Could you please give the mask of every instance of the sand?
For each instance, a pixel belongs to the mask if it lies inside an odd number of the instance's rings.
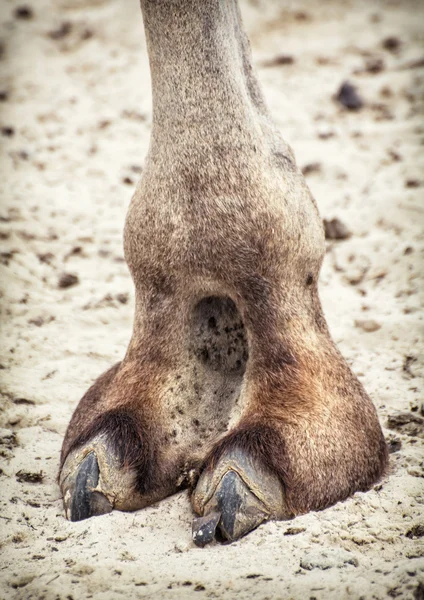
[[[345,240],[329,240],[320,283],[321,297],[333,337],[375,402],[391,450],[390,471],[378,486],[320,513],[312,513],[288,522],[268,523],[235,544],[196,548],[191,540],[191,509],[186,491],[138,513],[114,513],[78,523],[66,522],[56,478],[60,447],[68,421],[82,394],[100,373],[123,356],[131,333],[134,299],[133,285],[123,259],[122,234],[126,211],[148,147],[151,124],[150,78],[138,0],[28,0],[29,11],[13,0],[1,2],[0,161],[0,220],[2,308],[0,375],[2,383],[0,500],[0,598],[49,600],[139,598],[312,599],[325,600],[386,598],[417,599],[424,598],[423,445],[422,279],[423,226],[423,40],[424,4],[418,1],[302,0],[244,2],[242,7],[258,73],[275,120],[292,146],[325,219],[339,218],[352,234]],[[365,104],[359,111],[348,110],[333,99],[345,79],[355,85]]]

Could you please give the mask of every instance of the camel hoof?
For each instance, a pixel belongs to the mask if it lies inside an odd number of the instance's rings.
[[[66,490],[64,494],[65,509],[68,519],[72,521],[78,521],[86,519],[92,516],[101,515],[111,512],[113,507],[107,498],[99,491],[96,488],[99,482],[99,474],[100,474],[98,462],[94,452],[90,452],[83,460],[76,471],[67,480]]]
[[[110,512],[113,508],[106,496],[96,489],[99,482],[100,471],[96,456],[93,451],[87,454],[74,473],[67,478],[66,486],[64,486],[64,499],[66,514],[67,518],[71,521],[82,521],[96,515],[103,515]]]
[[[112,509],[123,510],[136,510],[142,506],[142,501],[140,495],[135,489],[135,471],[122,466],[119,454],[114,445],[108,442],[107,436],[100,434],[78,449],[71,451],[63,464],[59,478],[59,483],[62,491],[64,506],[67,518],[72,521],[76,521],[111,512]]]
[[[277,477],[267,472],[254,460],[241,450],[233,449],[225,454],[214,469],[206,469],[202,474],[192,498],[192,503],[195,511],[201,516],[195,519],[193,523],[193,539],[196,545],[203,547],[217,537],[221,537],[225,541],[232,542],[242,537],[269,519],[289,518],[285,505],[282,486]]]

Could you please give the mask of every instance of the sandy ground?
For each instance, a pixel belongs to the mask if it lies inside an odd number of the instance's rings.
[[[29,11],[13,0],[1,1],[0,165],[1,207],[0,213],[2,312],[0,371],[2,383],[0,501],[1,552],[0,599],[228,598],[333,600],[383,598],[420,599],[424,597],[423,497],[424,487],[422,387],[420,285],[423,245],[423,124],[422,117],[424,4],[416,0],[343,0],[256,1],[242,6],[259,74],[270,108],[305,171],[324,218],[340,218],[353,234],[349,239],[329,242],[321,278],[321,295],[332,334],[376,404],[392,452],[390,474],[372,490],[322,512],[302,516],[290,522],[269,523],[233,545],[196,548],[191,541],[191,510],[186,492],[132,515],[118,512],[79,523],[66,522],[56,478],[60,446],[69,418],[83,392],[103,370],[123,356],[131,331],[134,295],[132,283],[123,259],[122,232],[126,210],[148,146],[151,117],[150,83],[142,23],[137,0],[28,0]],[[365,103],[360,111],[345,110],[332,97],[345,79],[355,84]],[[280,54],[292,57],[272,66],[263,65]]]

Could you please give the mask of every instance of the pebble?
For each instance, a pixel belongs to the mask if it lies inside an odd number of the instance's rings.
[[[337,93],[336,98],[341,105],[350,110],[358,110],[363,107],[364,103],[356,87],[351,84],[351,83],[347,81],[342,84]]]
[[[63,273],[59,278],[58,283],[58,287],[62,289],[65,289],[73,286],[79,283],[79,279],[77,275],[69,273]]]
[[[333,240],[341,240],[348,239],[351,235],[351,233],[345,224],[337,218],[330,219],[332,220],[323,219],[324,228],[325,232],[325,238]]]

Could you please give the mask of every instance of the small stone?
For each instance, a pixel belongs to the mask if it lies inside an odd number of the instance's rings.
[[[126,304],[128,301],[128,294],[124,293],[120,293],[116,295],[116,299],[122,304]]]
[[[387,36],[382,42],[382,47],[387,50],[393,53],[394,53],[398,52],[400,48],[402,43],[400,39],[395,36]]]
[[[284,533],[284,535],[296,535],[302,533],[306,531],[306,528],[302,527],[289,527]]]
[[[418,179],[414,179],[410,178],[412,179],[407,179],[405,182],[405,187],[410,188],[416,188],[420,187],[421,183],[422,182]]]
[[[342,84],[337,93],[336,98],[341,105],[350,110],[358,110],[362,108],[364,103],[358,92],[356,87],[351,84],[351,83],[347,81]]]
[[[301,168],[302,172],[305,176],[311,173],[316,173],[321,171],[321,163],[317,162],[311,162],[313,163],[308,163]]]
[[[381,325],[377,322],[376,321],[371,319],[366,319],[368,320],[355,320],[355,325],[356,327],[361,329],[366,332],[374,332],[380,329]]]
[[[31,7],[27,5],[23,5],[18,7],[17,7],[14,12],[14,17],[17,19],[25,20],[29,20],[33,18],[34,15]]]
[[[5,126],[6,127],[2,127],[1,132],[2,135],[6,137],[12,137],[15,133],[15,131],[13,127]]]
[[[77,275],[69,273],[64,273],[59,277],[58,286],[61,289],[65,289],[76,285],[79,283],[79,279]]]
[[[325,238],[332,240],[342,240],[347,239],[351,237],[351,233],[344,223],[337,218],[330,219],[332,220],[323,219],[324,228],[325,232]]]

